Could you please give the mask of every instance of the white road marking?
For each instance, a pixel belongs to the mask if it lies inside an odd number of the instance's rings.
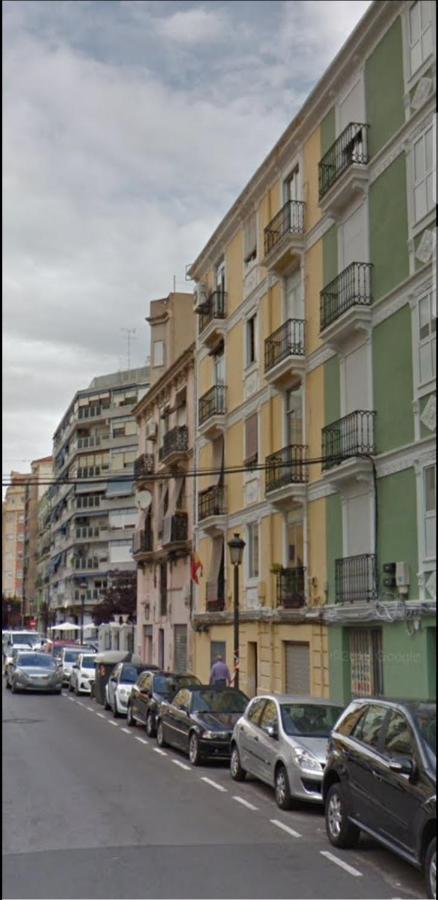
[[[159,748],[154,748],[154,752],[155,752],[159,754],[165,756],[167,756],[167,753],[161,749]]]
[[[123,732],[130,735],[131,734],[131,730],[127,728],[123,727],[121,729],[122,733]]]
[[[288,826],[283,823],[279,820],[275,820],[273,819],[269,821],[292,836],[298,838],[302,836],[302,835]]]
[[[190,771],[191,767],[180,761],[179,760],[173,759],[172,762],[181,768],[185,770],[186,770]]]
[[[66,696],[68,697],[66,698],[72,702],[75,702],[75,698],[70,696]]]
[[[86,709],[92,712],[94,712],[95,711],[93,707],[87,706]]]
[[[135,739],[143,744],[147,745],[149,742],[143,738],[139,737],[135,737]]]
[[[119,727],[117,722],[116,722],[112,720],[108,720],[110,725],[117,727]]]
[[[106,719],[106,717],[103,713],[97,712],[96,715],[101,718],[104,719]]]
[[[243,798],[242,798],[238,796],[233,796],[233,799],[241,804],[247,808],[251,810],[256,811],[258,808],[254,805]]]
[[[83,707],[86,705],[81,701],[77,700],[76,702],[81,706]]]
[[[342,860],[336,857],[335,855],[328,851],[320,851],[321,854],[345,870],[352,875],[356,877],[361,877],[363,873],[346,863]]]
[[[227,792],[227,789],[225,788],[221,785],[212,780],[207,777],[204,776],[200,779],[202,780],[218,790],[222,792]]]

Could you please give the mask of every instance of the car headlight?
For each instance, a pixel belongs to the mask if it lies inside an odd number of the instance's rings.
[[[23,672],[19,671],[16,672],[16,677],[18,681],[21,681],[25,683],[30,681],[28,675]]]
[[[127,700],[129,697],[131,692],[129,689],[125,688],[119,688],[118,691],[119,697],[123,700]]]
[[[226,740],[229,736],[229,732],[213,731],[208,730],[203,732],[202,738],[208,740]]]
[[[322,773],[323,768],[319,760],[308,751],[300,748],[295,748],[293,751],[294,759],[298,766],[304,771],[309,771],[315,773]]]

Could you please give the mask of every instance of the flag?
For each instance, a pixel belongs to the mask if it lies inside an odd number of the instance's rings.
[[[203,575],[203,567],[200,559],[196,552],[193,552],[191,558],[191,576],[193,581],[199,586],[199,580],[198,571],[201,578]]]

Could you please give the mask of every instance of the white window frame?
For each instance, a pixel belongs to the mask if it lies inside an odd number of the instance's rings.
[[[252,310],[250,314],[246,317],[245,324],[245,355],[246,367],[247,369],[257,365],[258,361],[258,318],[256,310]],[[250,360],[250,331],[252,327],[253,333],[253,344],[254,358]]]
[[[434,206],[434,164],[433,160],[434,156],[433,146],[434,138],[434,121],[429,121],[425,128],[416,138],[412,140],[410,165],[411,171],[411,186],[412,198],[411,202],[412,214],[412,229],[414,229],[433,212]],[[421,142],[423,142],[424,173],[422,178],[416,179],[415,162],[415,152],[416,146]],[[417,218],[415,198],[416,192],[425,182],[426,202],[426,210]],[[430,164],[430,168],[426,169],[426,136],[430,131],[432,135],[432,150]],[[430,182],[430,191],[428,194],[428,182]]]
[[[161,367],[165,365],[165,344],[163,340],[157,340],[153,342],[153,367]],[[160,349],[161,352],[159,352],[159,347]],[[161,361],[157,360],[161,359]]]
[[[435,382],[436,374],[436,318],[433,314],[435,301],[434,298],[433,288],[426,292],[419,297],[416,311],[418,340],[417,349],[418,388],[420,389],[431,385]],[[431,377],[426,380],[421,380],[420,351],[429,346],[431,358]],[[426,338],[421,338],[420,310],[422,303],[427,300],[429,301],[429,332]],[[435,320],[435,328],[432,327]]]
[[[247,580],[254,583],[258,580],[260,572],[260,538],[259,521],[253,521],[248,523],[247,524],[247,551],[246,555],[247,563]],[[256,535],[257,555],[255,560],[254,554],[254,539]],[[253,565],[256,560],[256,566]]]
[[[427,522],[435,520],[435,528],[436,526],[436,464],[432,462],[424,465],[422,472],[422,494],[423,516],[422,523],[424,544],[422,558],[423,562],[428,564],[436,560],[436,552],[432,555],[427,555]],[[434,470],[435,474],[435,508],[428,511],[426,507],[426,472],[429,470]]]
[[[417,0],[409,5],[406,12],[406,39],[407,70],[409,80],[415,78],[427,62],[433,58],[434,36],[434,24],[433,5],[431,0]],[[420,13],[420,22],[419,37],[417,41],[413,42],[411,34],[411,10],[417,6]],[[431,29],[432,35],[432,52],[424,57],[422,46],[424,36],[429,29]],[[412,68],[412,47],[420,41],[421,53],[421,59],[415,69]],[[431,14],[430,20],[423,30],[421,28],[421,8],[425,8],[427,4]]]

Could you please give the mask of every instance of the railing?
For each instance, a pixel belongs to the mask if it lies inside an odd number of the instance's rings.
[[[153,551],[153,533],[152,529],[147,529],[145,530],[137,531],[133,537],[133,541],[132,550],[133,554],[143,552],[145,553]]]
[[[296,319],[288,319],[274,332],[269,337],[265,339],[265,371],[272,369],[275,365],[293,355],[300,356],[304,356],[304,329],[305,325],[304,320]]]
[[[322,470],[327,470],[339,464],[344,460],[352,457],[371,454],[375,454],[375,411],[358,410],[349,414],[322,429]]]
[[[305,457],[306,445],[289,445],[266,458],[266,493],[290,484],[297,483],[302,483],[307,481],[307,469],[305,465]]]
[[[337,603],[350,603],[375,600],[377,596],[376,579],[376,558],[374,554],[364,554],[335,560],[335,594]]]
[[[211,516],[219,516],[226,513],[226,503],[225,488],[222,486],[214,485],[199,493],[198,500],[198,521],[201,521]]]
[[[334,142],[319,163],[319,199],[321,200],[338,178],[353,164],[367,165],[369,159],[367,139],[368,125],[361,123],[350,123]]]
[[[323,330],[350,308],[355,305],[369,306],[372,302],[371,281],[372,264],[353,262],[322,290],[320,294],[320,330]]]
[[[164,460],[169,455],[176,452],[183,452],[188,450],[188,428],[185,426],[176,426],[164,435],[162,448],[161,446],[159,450],[159,457],[160,461]]]
[[[208,581],[206,585],[206,608],[207,612],[215,612],[224,611],[225,607],[225,587],[224,580],[218,577],[217,581]]]
[[[163,524],[162,545],[164,545],[188,541],[188,517],[186,512],[179,512],[164,518]]]
[[[215,415],[224,415],[226,411],[226,385],[215,385],[199,399],[199,424],[202,424],[211,417]]]
[[[286,233],[301,234],[304,232],[304,202],[293,200],[288,200],[264,230],[264,251],[266,256]]]
[[[226,318],[227,293],[222,290],[217,290],[211,293],[199,311],[199,324],[198,333],[201,334],[210,322],[214,319],[222,319]]]
[[[135,460],[134,465],[134,479],[138,479],[143,478],[154,473],[154,458],[153,454],[148,454],[144,453]]]
[[[296,567],[292,568],[283,568],[277,575],[277,605],[286,608],[298,608],[305,605],[305,575],[306,569],[303,567]]]

